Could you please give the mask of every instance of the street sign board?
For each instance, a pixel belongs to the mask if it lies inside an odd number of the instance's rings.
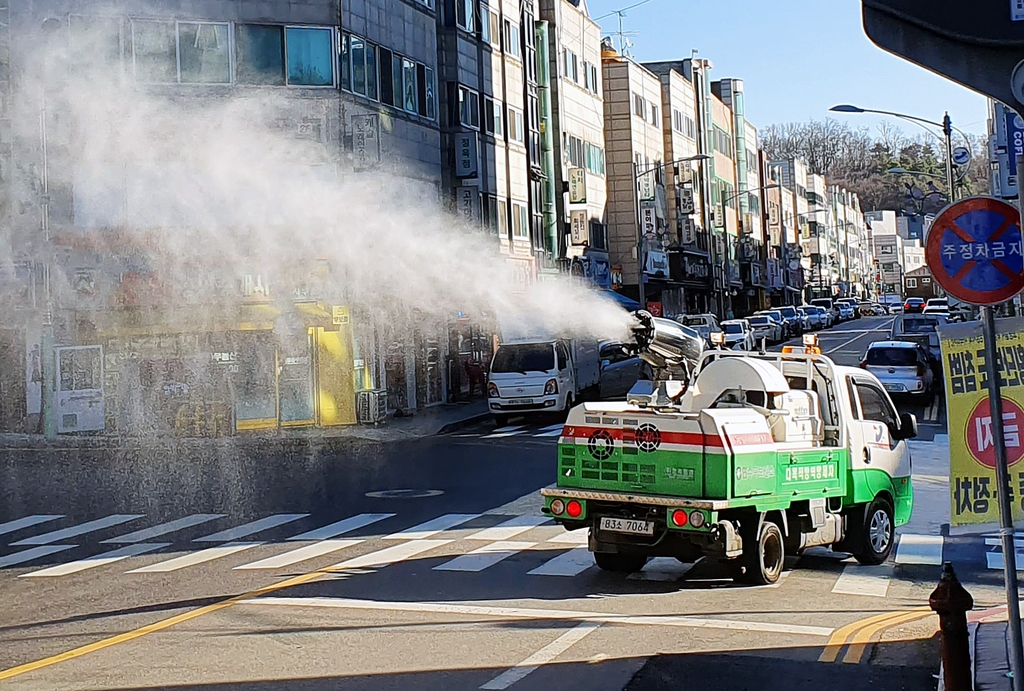
[[[958,166],[963,166],[970,162],[971,156],[970,150],[966,147],[961,146],[959,147],[955,147],[952,152],[952,159],[954,164]]]
[[[1024,155],[1024,120],[1020,115],[1008,108],[1003,108],[1006,131],[1006,141],[1008,156],[1008,168],[1011,176],[1017,176],[1017,165],[1016,160],[1018,156]]]
[[[966,302],[979,305],[992,305],[1006,301],[1024,289],[1024,261],[1020,217],[1016,207],[992,197],[972,197],[954,203],[942,211],[932,224],[926,243],[926,261],[935,279],[945,291],[954,297]]]

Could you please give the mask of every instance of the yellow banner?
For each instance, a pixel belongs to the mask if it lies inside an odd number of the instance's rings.
[[[940,331],[950,445],[950,489],[952,526],[999,523],[995,464],[983,337],[980,322],[943,325]],[[1024,430],[1024,318],[997,319],[998,363],[1002,388],[1004,435],[1010,472],[1010,493],[1014,522],[1019,524],[1024,518],[1024,448],[1021,437]]]

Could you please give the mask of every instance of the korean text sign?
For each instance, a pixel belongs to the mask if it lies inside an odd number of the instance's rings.
[[[941,347],[949,423],[951,523],[956,526],[999,523],[995,464],[983,338],[980,321],[961,324],[942,325],[940,329]],[[997,339],[998,365],[1002,390],[1004,434],[1011,481],[1010,492],[1014,524],[1024,523],[1024,436],[1024,318],[997,320]]]

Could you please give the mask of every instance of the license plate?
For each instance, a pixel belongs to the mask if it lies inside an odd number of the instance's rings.
[[[622,533],[646,535],[653,535],[654,529],[654,523],[649,521],[614,518],[609,518],[605,517],[600,519],[600,529],[603,530]]]
[[[886,384],[885,387],[887,391],[897,392],[900,391],[904,391],[905,387],[901,384]]]
[[[526,405],[534,403],[534,399],[531,398],[527,399],[511,399],[508,404],[515,405]]]

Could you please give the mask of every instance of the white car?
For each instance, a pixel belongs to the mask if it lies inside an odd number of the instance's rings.
[[[875,375],[891,395],[907,395],[923,398],[930,403],[933,395],[934,374],[931,366],[929,353],[920,343],[905,341],[879,341],[870,344],[861,365],[862,368]]]
[[[762,339],[766,339],[769,344],[779,343],[783,340],[783,331],[780,325],[766,315],[755,315],[748,319],[754,332],[755,342],[760,343]]]
[[[949,307],[947,298],[933,298],[928,300],[923,310],[923,314],[931,314],[943,316],[949,316]]]
[[[756,346],[755,338],[752,326],[747,319],[735,319],[721,322],[721,326],[723,330],[725,339],[725,346],[732,349],[750,351],[755,350]]]

